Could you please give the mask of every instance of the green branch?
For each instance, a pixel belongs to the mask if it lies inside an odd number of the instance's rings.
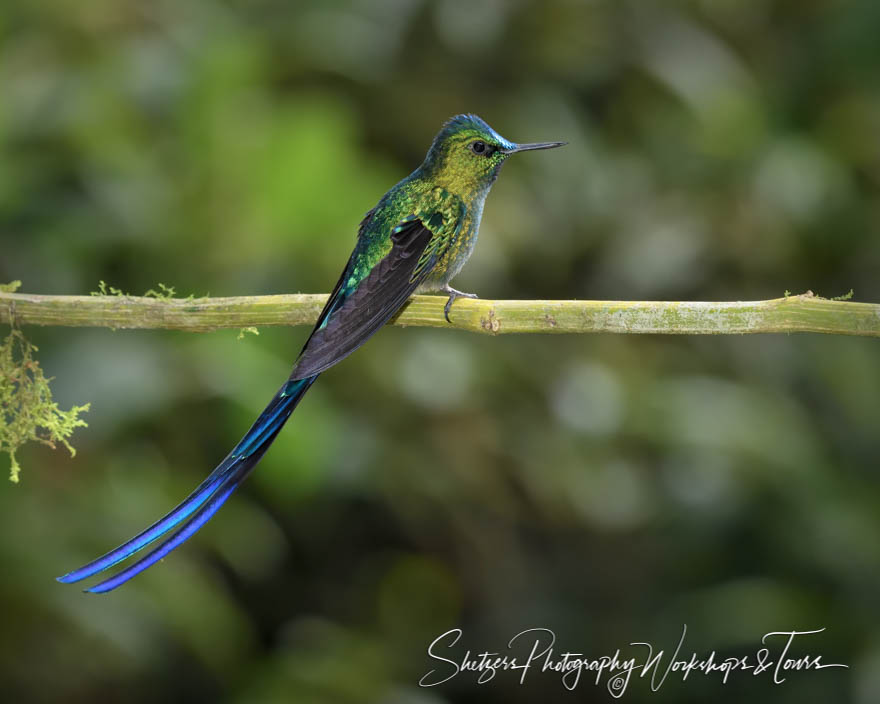
[[[452,324],[446,322],[442,313],[446,298],[437,296],[414,296],[391,323],[402,326],[447,327],[489,334],[518,333],[600,333],[697,334],[741,334],[807,332],[880,337],[880,305],[822,298],[809,293],[764,301],[731,302],[598,301],[576,300],[567,301],[460,299],[455,302],[450,316]],[[15,321],[21,325],[104,327],[119,329],[166,329],[203,332],[226,328],[313,324],[327,298],[326,294],[297,294],[223,298],[177,299],[124,296],[51,296],[0,292],[0,323]]]
[[[0,322],[13,325],[11,332],[0,345],[0,451],[10,455],[12,480],[17,481],[19,469],[14,452],[29,439],[51,445],[61,443],[74,452],[67,439],[76,427],[86,425],[79,417],[88,405],[62,412],[52,400],[48,383],[31,352],[36,350],[17,329],[23,325],[86,327],[107,327],[115,329],[164,329],[203,332],[226,328],[255,332],[257,326],[312,325],[328,297],[324,293],[230,298],[173,298],[174,290],[165,286],[142,297],[129,296],[102,283],[99,296],[51,296],[14,293],[20,282],[0,286]],[[444,318],[445,296],[414,296],[391,322],[401,326],[448,327],[488,334],[517,333],[585,333],[734,334],[807,332],[880,337],[880,305],[821,298],[810,293],[756,302],[506,301],[458,299],[452,308],[450,325]]]

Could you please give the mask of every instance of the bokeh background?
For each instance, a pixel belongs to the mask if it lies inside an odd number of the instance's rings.
[[[226,454],[285,377],[307,329],[263,329],[253,335],[26,328],[62,406],[92,403],[75,458],[37,446],[21,451],[22,484],[0,483],[0,681],[4,700],[20,702],[463,702],[610,701],[608,693],[586,681],[569,694],[555,676],[536,674],[521,686],[511,672],[479,687],[470,674],[428,690],[417,682],[432,666],[426,645],[449,628],[462,627],[464,650],[503,650],[508,639],[527,627],[551,627],[564,648],[600,656],[637,639],[671,650],[688,624],[687,652],[752,655],[766,631],[827,628],[802,648],[851,669],[801,673],[776,687],[765,677],[671,679],[655,694],[639,679],[624,697],[634,702],[880,701],[880,349],[876,340],[813,335],[689,338],[608,335],[485,337],[454,331],[390,328],[319,380],[247,485],[195,539],[127,586],[101,599],[52,579],[122,541],[173,506]],[[347,257],[359,220],[387,188],[415,168],[444,118],[475,111],[513,141],[568,140],[566,149],[518,157],[507,164],[487,203],[479,246],[456,285],[487,297],[735,300],[779,297],[786,290],[880,301],[880,4],[872,0],[515,1],[177,2],[9,0],[0,4],[0,281],[22,279],[24,292],[88,295],[102,281],[138,295],[161,282],[196,296],[328,291]]]

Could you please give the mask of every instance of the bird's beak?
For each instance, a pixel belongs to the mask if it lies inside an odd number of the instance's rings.
[[[524,151],[550,149],[560,147],[566,145],[566,142],[543,142],[537,143],[517,144],[510,148],[502,150],[504,154],[511,154]]]

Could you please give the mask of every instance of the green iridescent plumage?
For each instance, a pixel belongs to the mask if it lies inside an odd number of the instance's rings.
[[[485,199],[504,161],[515,152],[562,146],[560,142],[517,144],[505,139],[476,115],[458,115],[447,121],[434,139],[423,163],[412,173],[388,191],[361,224],[358,242],[343,276],[342,287],[343,294],[354,290],[367,275],[391,250],[390,234],[395,226],[414,218],[419,220],[434,234],[415,273],[424,275],[417,286],[417,291],[443,291],[450,294],[449,306],[457,295],[465,295],[450,288],[449,283],[465,264],[475,245]],[[426,271],[426,263],[434,253],[438,256],[430,271]]]
[[[319,374],[354,351],[387,322],[416,290],[441,290],[449,294],[445,315],[457,296],[465,295],[449,286],[450,280],[459,272],[473,250],[486,197],[505,159],[515,152],[561,146],[558,142],[517,145],[505,139],[475,115],[458,115],[447,122],[435,138],[422,165],[386,193],[360,224],[357,244],[290,375],[245,436],[195,491],[173,510],[127,542],[90,563],[59,578],[64,583],[80,581],[118,563],[174,530],[173,534],[139,561],[86,591],[109,592],[152,565],[188,539],[208,521],[251,472]]]

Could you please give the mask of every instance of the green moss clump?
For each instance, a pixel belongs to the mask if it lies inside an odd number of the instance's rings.
[[[173,286],[169,286],[160,282],[157,289],[150,289],[142,295],[146,298],[153,298],[160,301],[170,301],[175,300],[176,294],[176,290]],[[100,280],[98,290],[89,292],[91,296],[102,296],[131,297],[131,294],[111,285],[106,284],[106,281]],[[194,294],[191,294],[185,298],[178,298],[177,300],[189,301],[194,299]]]
[[[89,292],[91,296],[113,296],[122,297],[130,295],[115,287],[107,285],[103,280],[100,280],[98,290]]]
[[[15,452],[27,441],[36,441],[55,448],[57,443],[63,444],[73,457],[75,450],[68,441],[75,428],[88,426],[78,415],[89,410],[89,404],[73,407],[68,411],[62,411],[52,399],[49,382],[33,355],[37,350],[14,325],[9,334],[0,345],[0,451],[9,455],[11,464],[10,480],[18,483],[20,471]]]

